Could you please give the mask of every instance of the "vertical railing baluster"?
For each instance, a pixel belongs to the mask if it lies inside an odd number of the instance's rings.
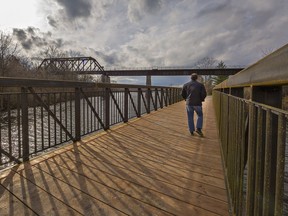
[[[51,145],[51,130],[50,126],[51,122],[50,119],[50,115],[51,114],[47,113],[48,117],[47,115],[48,121],[48,142],[49,148]],[[50,93],[47,93],[47,104],[50,109]]]
[[[159,89],[155,88],[155,95],[154,93],[155,97],[155,111],[159,110],[158,109],[157,97],[158,95],[158,90]]]
[[[68,109],[67,102],[67,94],[69,93],[65,92],[65,128],[66,126],[67,130],[69,130],[68,127],[68,110],[67,107]],[[67,141],[68,137],[67,133],[65,133],[65,141]],[[72,135],[72,130],[70,130],[70,131]],[[48,97],[49,99],[49,94]],[[48,116],[49,118],[49,115]]]
[[[104,99],[105,100],[104,107],[104,124],[105,126],[104,130],[108,130],[110,126],[110,97],[109,88],[105,88]]]
[[[75,141],[79,141],[81,138],[81,101],[80,92],[80,88],[75,88]]]
[[[137,107],[138,113],[137,117],[141,117],[141,113],[142,115],[141,110],[141,88],[138,88],[137,95]]]
[[[56,121],[57,120],[53,119],[54,123],[54,145],[58,144],[57,143],[57,126]],[[53,104],[54,115],[56,116],[57,111],[56,110],[56,106],[57,96],[55,92],[53,95],[53,101],[54,99]]]
[[[33,116],[34,132],[34,152],[38,151],[37,150],[37,134],[38,136],[37,131],[38,130],[37,123],[37,106],[35,97],[33,97]]]
[[[11,122],[11,98],[10,100],[11,95],[9,93],[7,96],[7,108],[8,120],[7,118],[8,122],[8,142],[9,150],[9,154],[12,156],[12,130],[11,125],[12,127]]]
[[[73,134],[73,107],[72,109],[73,105],[72,105],[73,103],[72,99],[73,97],[72,92],[70,92],[69,95],[69,108],[70,114],[69,112],[70,116],[69,114],[70,125],[70,129],[72,136]],[[76,98],[74,101],[74,103],[76,102]],[[74,137],[76,137],[75,135],[74,133]],[[75,103],[74,105],[75,107]],[[75,131],[74,132],[75,134]]]
[[[41,108],[41,140],[42,150],[45,148],[44,143],[44,109],[42,105]],[[40,94],[41,99],[43,100],[43,94]]]
[[[284,188],[284,178],[285,160],[286,130],[286,119],[284,114],[279,113],[278,118],[278,124],[277,145],[277,152],[276,173],[276,177],[275,198],[275,206],[274,215],[278,216],[282,216],[283,214],[283,208]]]
[[[255,191],[254,210],[254,215],[262,215],[262,208],[263,190],[263,186],[262,188],[263,182],[263,167],[264,155],[263,136],[263,111],[262,107],[258,107],[257,127],[257,133],[256,152],[256,158],[255,177]]]
[[[267,216],[271,215],[271,203],[270,205],[271,199],[271,193],[270,195],[271,187],[270,183],[271,179],[271,173],[272,147],[272,116],[271,111],[269,108],[266,112],[266,128],[265,147],[265,153],[264,176],[263,203],[262,202],[263,210],[263,216]]]
[[[59,120],[63,125],[62,116],[62,92],[60,92],[59,95]],[[60,128],[60,143],[64,142],[63,141],[63,131],[61,127]]]
[[[83,104],[79,106],[81,106],[81,109],[82,113],[81,111],[82,116],[81,123],[81,134],[79,135],[83,136],[81,135],[86,134],[86,123],[87,121],[85,113],[86,109],[85,111],[85,100],[81,100],[80,98],[81,103],[80,101],[80,104]],[[83,133],[82,131],[83,129]]]
[[[22,118],[22,142],[23,154],[22,152],[23,157],[23,161],[28,161],[29,159],[29,131],[28,106],[28,89],[23,87],[21,89],[21,100]]]
[[[162,87],[160,91],[161,91],[161,95],[160,102],[161,100],[160,104],[160,107],[163,108],[163,103],[164,91]]]
[[[128,96],[129,92],[129,89],[127,88],[125,88],[124,97],[124,122],[128,122],[128,98],[129,94]]]
[[[246,121],[245,116],[246,116],[245,109],[245,105],[246,105],[244,101],[242,101],[241,108],[241,114],[239,115],[243,116],[241,118],[241,143],[240,141],[241,149],[240,168],[239,187],[238,200],[239,198],[238,207],[238,212],[237,210],[238,215],[242,215],[243,211],[244,199],[243,193],[244,193],[243,189],[244,181],[243,183],[244,178],[244,174],[245,164],[246,163],[245,158],[245,151],[246,153],[245,144],[246,140],[245,136],[246,132],[245,121]],[[223,112],[223,116],[225,115]]]
[[[21,136],[21,118],[20,120],[21,113],[20,104],[21,98],[19,94],[17,94],[17,123],[18,139],[18,154],[19,158],[20,158],[22,154],[21,149],[21,141],[22,143]],[[1,124],[0,126],[0,135],[1,133]],[[0,136],[0,144],[1,142],[1,134]],[[0,165],[1,163],[1,159],[0,160]],[[1,150],[1,145],[0,148]],[[1,157],[1,154],[0,156]]]
[[[249,216],[249,215],[253,216],[254,212],[253,210],[254,208],[255,187],[255,156],[256,136],[256,130],[255,126],[256,118],[256,109],[255,105],[251,103],[250,105],[249,103],[249,131],[248,152],[248,160],[247,165],[248,163],[247,190],[246,211],[246,215]]]
[[[147,91],[145,96],[147,101],[147,103],[146,103],[148,108],[147,113],[148,115],[150,113],[151,109],[151,98],[150,100],[151,94],[151,89],[149,88],[147,88]]]
[[[164,97],[165,101],[165,105],[167,108],[168,104],[168,90],[169,89],[165,88],[165,99]]]
[[[169,105],[173,104],[172,103],[172,96],[171,98],[172,94],[172,90],[170,87],[168,90],[168,95]]]

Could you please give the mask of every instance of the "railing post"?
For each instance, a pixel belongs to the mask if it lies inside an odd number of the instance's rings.
[[[169,102],[167,101],[169,101],[168,98],[169,93],[168,95],[168,90],[169,89],[165,88],[165,94],[166,92],[165,101],[165,106],[167,107]]]
[[[147,92],[146,96],[148,111],[147,109],[147,114],[151,113],[150,112],[150,103],[151,89],[149,88],[147,88]]]
[[[104,130],[108,130],[110,127],[110,92],[109,94],[110,89],[109,88],[105,88],[104,99],[105,97],[104,112],[104,124],[105,126]]]
[[[257,122],[256,115],[257,115],[256,110],[256,108],[253,103],[249,104],[249,114],[248,139],[248,157],[247,162],[248,170],[247,183],[246,208],[246,212],[247,216],[249,215],[253,215],[254,213],[254,208],[255,202],[254,204],[255,198],[255,177],[256,157],[256,120]]]
[[[23,88],[22,86],[21,91],[21,100],[22,118],[22,147],[23,161],[28,161],[29,159],[29,127],[28,108],[28,93],[27,88]],[[33,129],[36,130],[36,128]]]
[[[283,173],[285,172],[285,158],[286,134],[286,125],[285,118],[284,114],[279,114],[278,119],[277,149],[277,162],[276,167],[277,173],[276,171],[275,201],[275,206],[274,215],[283,215],[283,207],[284,187],[284,177]]]
[[[155,88],[155,106],[154,110],[157,111],[158,110],[157,106],[158,106],[157,100],[158,90],[159,89]]]
[[[164,92],[162,87],[160,91],[161,91],[160,105],[161,108],[163,108],[163,98]]]
[[[129,89],[127,88],[125,88],[124,97],[124,123],[128,122],[128,99]]]
[[[137,117],[141,117],[141,88],[138,88],[137,97],[137,107],[138,113]]]
[[[272,213],[274,213],[273,207],[274,205],[273,198],[271,195],[271,190],[272,184],[271,186],[272,172],[271,166],[272,156],[272,150],[273,146],[272,135],[272,114],[271,110],[267,110],[266,113],[266,127],[265,148],[265,155],[264,170],[264,174],[263,195],[263,210],[262,215],[269,216],[267,215],[272,215]]]
[[[169,105],[173,104],[172,103],[172,97],[171,99],[172,93],[172,89],[170,87],[168,92],[170,93],[168,93]]]
[[[79,141],[81,138],[81,109],[80,105],[81,103],[80,88],[75,88],[75,140],[73,141]]]
[[[262,207],[263,189],[262,184],[263,186],[263,178],[264,162],[263,164],[264,159],[264,155],[263,134],[263,125],[264,119],[263,117],[264,113],[262,107],[259,106],[257,109],[258,109],[257,114],[257,123],[255,122],[257,125],[256,152],[256,157],[255,178],[255,193],[254,210],[253,214],[256,215],[261,215],[262,213]]]

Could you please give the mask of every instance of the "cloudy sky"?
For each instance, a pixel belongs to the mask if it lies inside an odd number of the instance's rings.
[[[222,60],[227,65],[234,65],[247,66],[262,58],[265,54],[277,49],[288,43],[288,0],[282,0],[149,0],[8,0],[0,0],[1,4],[0,11],[0,30],[11,33],[16,41],[20,44],[23,52],[32,57],[48,46],[53,45],[64,51],[77,52],[84,56],[91,56],[97,59],[100,64],[107,68],[114,67],[118,68],[129,67],[173,67],[177,66],[186,67],[191,67],[198,61],[206,57]],[[177,79],[167,76],[160,81],[155,78],[153,84],[165,81],[166,84],[175,84],[183,82],[188,78]],[[144,78],[136,80],[132,77],[117,81],[122,82],[145,82]]]

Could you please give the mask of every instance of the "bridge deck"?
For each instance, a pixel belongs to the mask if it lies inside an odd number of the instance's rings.
[[[208,98],[204,105],[204,127],[205,139],[198,136],[192,137],[187,130],[185,107],[184,102],[179,103],[119,126],[115,127],[111,130],[87,137],[80,143],[68,145],[53,152],[36,158],[27,163],[22,164],[0,173],[0,215],[118,215],[195,215],[199,216],[220,215],[229,215],[226,190],[214,115],[211,98]]]

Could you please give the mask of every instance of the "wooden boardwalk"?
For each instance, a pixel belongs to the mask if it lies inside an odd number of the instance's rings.
[[[36,158],[27,163],[22,164],[0,173],[0,215],[70,215],[136,215],[169,215],[190,216],[229,215],[228,210],[227,196],[214,114],[212,104],[212,99],[208,98],[203,106],[204,116],[204,130],[205,138],[190,135],[187,128],[186,112],[184,102],[178,103],[125,124],[115,127],[111,130],[87,137],[80,142],[68,145],[50,153]]]

